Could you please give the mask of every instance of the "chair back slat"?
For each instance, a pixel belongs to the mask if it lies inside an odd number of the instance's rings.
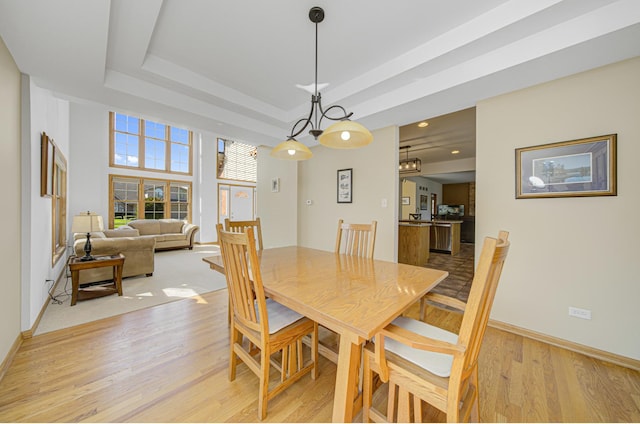
[[[232,221],[228,218],[225,219],[225,231],[230,232],[238,232],[243,233],[248,227],[254,232],[254,236],[258,242],[258,250],[263,250],[263,243],[260,218],[259,217],[254,220]]]
[[[377,221],[373,220],[371,224],[355,224],[345,223],[341,218],[338,223],[338,230],[336,239],[335,252],[349,255],[369,258],[373,258],[375,245],[375,238],[377,226]]]
[[[228,232],[222,230],[222,225],[218,223],[217,228],[221,252],[234,319],[248,328],[268,334],[268,319],[260,319],[260,317],[267,317],[265,296],[261,278],[253,231],[248,229],[243,232]]]

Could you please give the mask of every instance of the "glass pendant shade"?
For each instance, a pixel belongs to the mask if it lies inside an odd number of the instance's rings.
[[[331,148],[344,149],[359,148],[369,144],[373,141],[373,136],[369,130],[362,125],[356,122],[348,120],[342,120],[331,125],[318,137],[318,141],[323,145]]]
[[[282,142],[275,147],[271,150],[270,155],[271,156],[278,159],[293,160],[306,160],[312,157],[313,155],[309,148],[303,144],[293,139],[289,139],[283,142]]]

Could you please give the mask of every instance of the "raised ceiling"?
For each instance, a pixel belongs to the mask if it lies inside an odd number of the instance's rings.
[[[258,145],[273,146],[285,139],[295,121],[308,113],[311,96],[294,85],[314,82],[314,26],[307,17],[311,6],[323,6],[326,16],[319,26],[319,81],[331,84],[321,92],[325,106],[337,103],[354,112],[353,118],[373,129],[394,125],[403,125],[471,108],[482,99],[635,56],[640,55],[640,0],[401,0],[351,0],[347,1],[257,0],[0,0],[0,34],[21,71],[31,76],[36,84],[70,100],[102,103],[114,109],[185,126]],[[299,139],[309,146],[318,144],[309,136]]]

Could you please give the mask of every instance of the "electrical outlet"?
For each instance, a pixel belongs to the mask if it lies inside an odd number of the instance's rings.
[[[591,318],[591,311],[589,310],[573,307],[569,307],[569,316],[571,316],[583,319],[590,320]]]

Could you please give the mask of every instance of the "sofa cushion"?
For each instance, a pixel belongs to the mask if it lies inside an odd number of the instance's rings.
[[[179,220],[173,219],[159,219],[160,229],[160,234],[181,233],[184,222]]]
[[[136,220],[128,223],[129,226],[133,228],[138,230],[140,235],[155,235],[161,233],[160,229],[160,225],[159,221],[155,220]]]
[[[184,241],[186,240],[186,236],[184,234],[180,233],[171,233],[167,234],[163,234],[163,241]]]
[[[113,230],[104,230],[104,233],[107,238],[128,237],[135,237],[140,236],[139,230],[132,228],[125,228],[121,227]]]

